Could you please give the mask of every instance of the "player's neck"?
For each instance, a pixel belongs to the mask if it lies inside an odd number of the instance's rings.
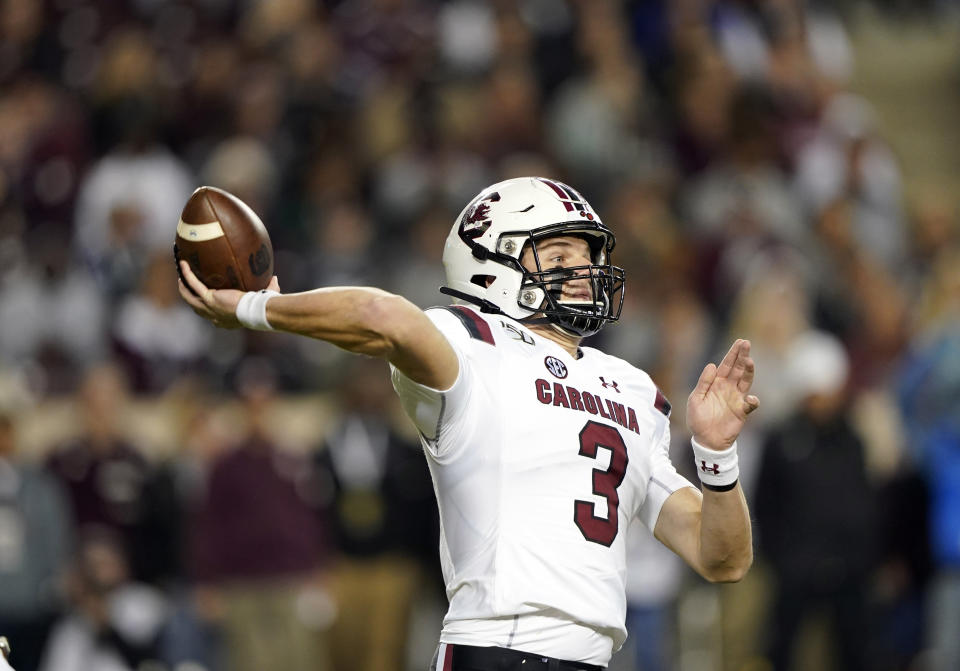
[[[580,354],[579,349],[582,338],[564,332],[548,323],[546,324],[535,324],[527,326],[531,331],[559,345],[564,349],[574,358],[579,358]]]

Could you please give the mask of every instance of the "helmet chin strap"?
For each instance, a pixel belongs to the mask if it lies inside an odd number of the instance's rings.
[[[587,337],[556,322],[555,319],[547,316],[537,317],[532,316],[518,320],[525,325],[547,325],[557,332],[567,337],[582,338]]]
[[[476,305],[480,308],[482,313],[507,315],[496,305],[490,301],[444,286],[440,288],[440,292]],[[567,328],[559,324],[553,319],[547,316],[539,317],[530,316],[519,320],[517,320],[526,325],[549,325],[553,330],[566,337],[583,338],[587,336]]]
[[[443,294],[452,296],[476,305],[480,308],[482,313],[499,314],[504,314],[500,307],[488,300],[484,299],[444,286],[438,289]]]
[[[554,330],[568,337],[572,337],[580,339],[586,337],[574,331],[569,330],[562,326],[550,320],[549,324]]]
[[[478,306],[483,313],[507,315],[495,304],[488,300],[484,299],[444,286],[439,289],[441,293],[460,299]],[[528,325],[548,325],[558,332],[569,337],[584,338],[586,336],[574,330],[566,328],[562,325],[557,323],[555,319],[547,316],[538,317],[532,316],[517,320]]]

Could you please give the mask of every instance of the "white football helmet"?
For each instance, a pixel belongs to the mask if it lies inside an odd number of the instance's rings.
[[[624,270],[612,265],[611,254],[615,245],[615,236],[602,222],[587,201],[569,186],[546,178],[524,177],[502,181],[483,190],[459,215],[447,239],[442,257],[448,282],[440,291],[453,297],[455,303],[475,303],[485,312],[501,313],[516,319],[534,323],[550,323],[566,332],[587,337],[619,317],[623,301]],[[541,266],[535,242],[558,235],[583,237],[590,244],[592,265],[560,269]],[[563,300],[563,282],[591,278],[592,299]],[[519,260],[527,244],[533,248],[537,271],[528,271]]]

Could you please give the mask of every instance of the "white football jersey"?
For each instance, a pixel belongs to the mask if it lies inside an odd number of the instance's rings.
[[[440,640],[445,643],[508,647],[558,658],[604,665],[625,640],[625,533],[634,516],[652,530],[666,498],[691,483],[677,473],[669,458],[669,405],[647,374],[619,359],[585,346],[579,359],[513,319],[460,305],[426,311],[454,348],[460,363],[459,379],[443,393],[412,382],[394,368],[393,381],[405,409],[419,429],[432,474],[439,507],[441,526],[440,552],[449,605]]]

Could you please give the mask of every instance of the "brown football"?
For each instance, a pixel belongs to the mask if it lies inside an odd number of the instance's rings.
[[[187,260],[194,274],[208,287],[218,289],[260,290],[267,287],[273,274],[274,263],[272,245],[266,228],[255,212],[239,198],[223,190],[203,185],[193,193],[184,207],[178,224],[174,249],[176,260]]]

